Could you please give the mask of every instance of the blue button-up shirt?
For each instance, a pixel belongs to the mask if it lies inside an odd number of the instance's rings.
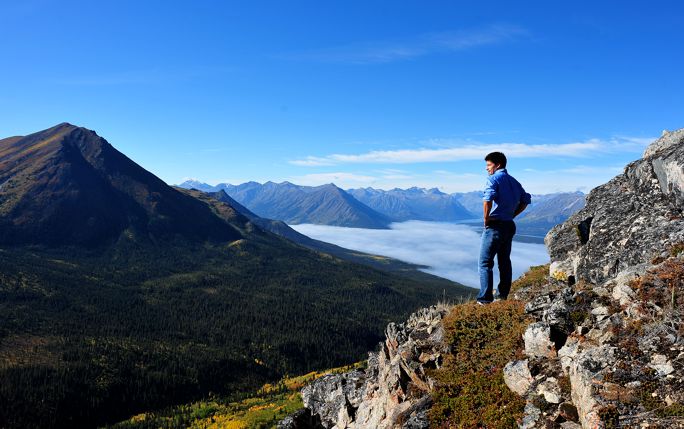
[[[493,206],[490,215],[490,219],[507,220],[512,220],[515,210],[520,203],[531,204],[531,195],[525,191],[521,184],[513,177],[509,175],[506,169],[502,168],[494,172],[494,174],[488,176],[483,196],[483,201],[493,201]]]

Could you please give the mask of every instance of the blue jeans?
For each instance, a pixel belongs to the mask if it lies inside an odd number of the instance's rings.
[[[510,258],[511,246],[513,237],[516,231],[516,224],[512,221],[492,221],[489,226],[486,226],[482,234],[479,262],[480,290],[476,300],[485,303],[492,302],[494,298],[493,293],[493,275],[494,257],[496,254],[500,276],[500,280],[497,288],[500,299],[506,299],[510,291],[512,278],[512,270]]]

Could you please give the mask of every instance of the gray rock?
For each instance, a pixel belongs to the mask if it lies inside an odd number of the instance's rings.
[[[541,416],[541,410],[532,403],[528,401],[524,409],[524,414],[523,419],[519,427],[521,429],[531,429],[535,428],[536,424]]]
[[[553,300],[551,304],[543,313],[542,320],[551,326],[554,326],[563,331],[568,331],[570,328],[570,324],[569,315],[570,309],[567,302],[566,303],[567,295],[565,294],[561,294]]]
[[[681,145],[684,140],[684,129],[680,129],[675,131],[670,131],[664,130],[661,137],[647,147],[643,154],[644,158],[650,157],[656,154],[673,146]]]
[[[647,416],[636,392],[653,379],[644,371],[645,365],[656,370],[659,386],[652,395],[660,394],[666,403],[681,403],[680,384],[684,379],[677,364],[684,352],[677,358],[667,357],[683,342],[679,328],[681,314],[644,297],[649,295],[637,293],[631,282],[648,275],[653,288],[666,287],[652,270],[665,263],[683,263],[684,257],[671,256],[671,247],[684,242],[684,129],[672,133],[667,132],[647,149],[643,158],[627,165],[623,172],[605,184],[594,189],[587,197],[585,207],[548,233],[545,240],[551,259],[549,274],[556,279],[568,279],[568,284],[578,291],[575,295],[569,287],[561,293],[551,291],[531,298],[524,309],[537,320],[529,325],[524,335],[526,354],[532,359],[538,372],[529,388],[511,388],[528,399],[522,428],[561,427],[573,429],[606,427],[601,411],[608,406],[617,406],[621,424],[637,423],[644,427],[674,427],[672,419],[660,419],[654,415]],[[550,403],[561,402],[556,415],[546,410],[544,423],[531,401],[532,392]],[[510,362],[503,373],[511,386],[516,387],[515,380],[522,379],[516,362]],[[570,402],[565,402],[557,381],[563,376],[569,376]],[[578,327],[569,322],[568,311],[581,318],[588,304],[592,306],[589,314]],[[556,357],[551,339],[560,347]]]
[[[325,375],[304,387],[301,392],[304,405],[311,413],[319,416],[322,423],[325,427],[332,427],[343,421],[346,425],[352,421],[355,408],[361,403],[365,381],[365,375],[363,371],[356,370],[346,373]]]
[[[648,366],[656,370],[659,377],[665,376],[674,372],[674,368],[670,362],[665,355],[660,354],[656,354],[651,356],[651,361]]]
[[[555,356],[555,352],[554,345],[550,338],[550,326],[544,322],[537,322],[529,325],[526,330],[523,336],[525,347],[525,354],[530,357],[551,357]]]
[[[537,394],[544,396],[545,400],[549,403],[558,404],[562,401],[562,396],[560,388],[558,384],[558,380],[554,377],[550,377],[541,382],[537,387]]]
[[[558,355],[561,365],[561,367],[565,375],[568,375],[572,364],[576,359],[579,352],[579,343],[576,337],[570,337],[566,342],[562,348],[558,351]]]
[[[591,310],[591,314],[595,317],[597,322],[599,322],[603,320],[609,316],[610,315],[608,307],[604,306],[600,306]]]
[[[320,418],[316,415],[312,415],[310,410],[303,408],[287,416],[279,422],[277,423],[276,428],[279,429],[325,429],[325,426],[321,425]]]
[[[622,306],[630,304],[634,300],[635,296],[634,292],[627,284],[623,283],[618,283],[613,289],[612,295],[613,299],[617,300]]]
[[[652,258],[668,250],[673,243],[671,237],[681,237],[684,224],[682,213],[684,198],[684,129],[663,136],[652,144],[645,152],[645,158],[628,164],[622,173],[603,185],[594,188],[587,197],[585,207],[573,215],[565,222],[553,228],[544,239],[553,265],[558,269],[566,270],[565,275],[598,285],[612,278],[629,267],[650,262]]]
[[[615,358],[615,348],[607,345],[596,347],[592,347],[581,351],[575,355],[574,359],[570,362],[569,371],[570,382],[572,387],[571,394],[572,402],[576,407],[580,418],[580,422],[583,428],[603,427],[600,417],[601,402],[597,399],[595,380],[600,378],[601,372],[614,362]]]
[[[440,367],[443,354],[447,352],[443,343],[444,331],[441,320],[448,310],[432,306],[415,311],[404,323],[389,323],[385,330],[386,338],[380,345],[380,352],[370,352],[365,371],[353,370],[345,373],[324,375],[301,389],[305,409],[318,418],[325,428],[346,429],[376,428],[381,429],[399,428],[408,429],[424,429],[428,428],[427,411],[431,405],[430,393],[434,387],[434,381],[426,375],[426,369]]]
[[[545,294],[543,295],[539,295],[530,301],[525,305],[525,313],[531,313],[540,312],[547,309],[551,304],[552,300],[550,295]]]
[[[504,381],[510,390],[521,396],[526,395],[529,390],[531,385],[534,380],[530,372],[528,364],[528,360],[520,360],[516,361],[513,361],[506,364],[503,370]]]

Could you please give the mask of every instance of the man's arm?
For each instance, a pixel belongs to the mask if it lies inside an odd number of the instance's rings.
[[[497,196],[498,185],[491,177],[487,179],[485,189],[483,195],[483,211],[484,225],[487,226],[489,222],[489,218],[493,203],[493,202]]]
[[[492,208],[492,201],[483,201],[484,222],[484,225],[487,226],[490,219],[489,218],[490,212]]]
[[[521,199],[519,203],[514,212],[513,216],[514,218],[522,212],[531,202],[531,195],[524,190],[521,185],[520,190],[521,188]]]
[[[513,214],[513,218],[514,218],[518,215],[523,211],[524,211],[528,204],[526,203],[522,203],[521,201],[515,210]]]

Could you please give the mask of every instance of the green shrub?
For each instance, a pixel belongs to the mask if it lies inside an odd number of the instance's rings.
[[[550,264],[543,264],[545,265],[533,266],[519,278],[512,283],[511,292],[514,292],[520,289],[531,287],[540,288],[547,284],[549,275],[548,274]]]
[[[503,380],[503,368],[509,361],[522,357],[522,335],[530,320],[525,316],[523,302],[508,300],[482,306],[472,303],[458,305],[444,318],[445,340],[451,347],[452,353],[446,356],[442,367],[430,371],[437,383],[433,394],[434,403],[428,414],[432,427],[467,428],[485,427],[494,428],[515,428],[522,415],[525,403],[523,399],[508,389]]]

